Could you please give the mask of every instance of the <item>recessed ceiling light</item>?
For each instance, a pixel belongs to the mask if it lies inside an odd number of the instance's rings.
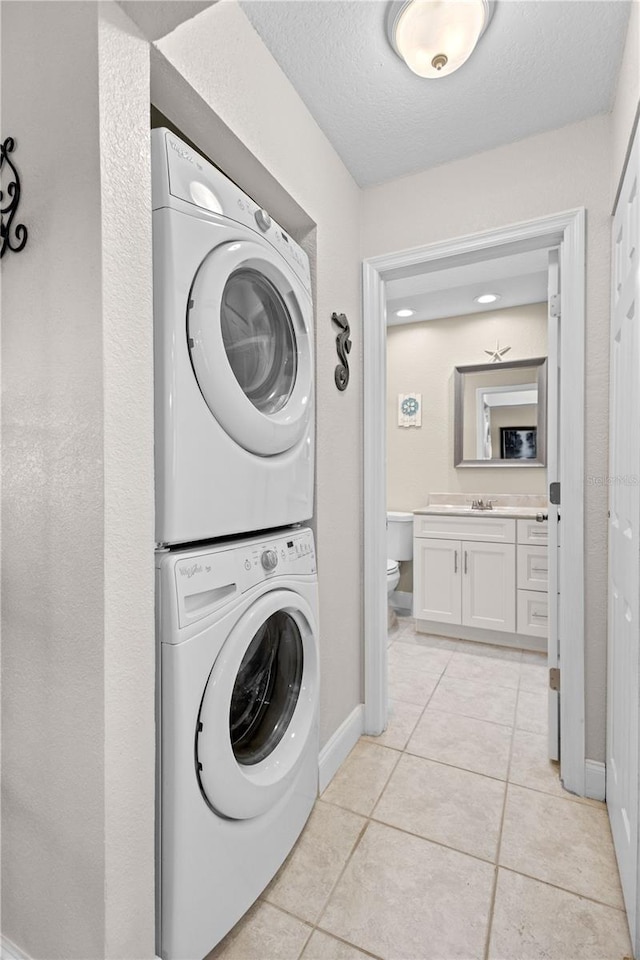
[[[401,309],[396,312],[396,316],[404,318],[406,317],[410,317],[414,315],[415,311],[408,309]]]
[[[493,303],[500,299],[500,296],[495,294],[487,293],[474,298],[475,302],[482,304],[488,304]]]

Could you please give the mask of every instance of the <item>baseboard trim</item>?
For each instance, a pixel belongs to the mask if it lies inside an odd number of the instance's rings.
[[[1,960],[30,960],[27,954],[21,951],[14,943],[4,936],[0,934],[0,956]]]
[[[319,757],[319,788],[320,794],[325,790],[342,764],[357,742],[363,731],[364,709],[364,704],[359,704],[344,721],[321,750]]]
[[[588,798],[597,800],[604,801],[606,796],[606,768],[605,763],[588,759],[585,762],[585,793]]]
[[[398,612],[407,613],[411,614],[413,607],[413,595],[411,592],[399,591],[393,591],[390,595],[390,605]]]
[[[416,619],[415,623],[417,632],[454,639],[478,642],[498,646],[505,646],[534,652],[547,653],[547,639],[528,635],[466,626],[455,624],[448,624]]]

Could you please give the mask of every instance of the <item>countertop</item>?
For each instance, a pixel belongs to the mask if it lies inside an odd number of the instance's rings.
[[[428,515],[470,517],[491,517],[521,519],[536,519],[538,514],[548,515],[548,507],[504,506],[496,506],[489,510],[483,510],[473,509],[469,506],[458,505],[432,504],[413,511],[415,515]]]

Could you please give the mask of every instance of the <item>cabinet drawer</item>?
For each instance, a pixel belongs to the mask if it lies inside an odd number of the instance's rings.
[[[517,633],[547,638],[548,634],[548,603],[547,594],[535,591],[517,589]]]
[[[517,519],[517,542],[520,544],[547,544],[548,540],[548,521],[539,522],[534,519]]]
[[[515,543],[516,523],[515,519],[474,515],[469,517],[462,516],[423,515],[417,514],[414,518],[414,537],[428,537],[440,539],[465,540],[471,541]]]
[[[546,547],[517,544],[517,585],[519,589],[546,592],[548,588],[548,555]]]

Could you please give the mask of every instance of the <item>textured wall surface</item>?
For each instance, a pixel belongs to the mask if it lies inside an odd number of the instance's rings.
[[[616,97],[612,113],[612,192],[615,196],[621,175],[634,120],[639,106],[640,96],[640,0],[631,0],[631,10],[624,52],[618,78]]]
[[[484,349],[493,349],[497,338],[503,346],[510,345],[511,349],[505,360],[516,360],[547,355],[547,304],[533,304],[474,315],[417,323],[389,326],[387,334],[387,501],[390,509],[411,511],[425,505],[429,493],[441,492],[498,493],[546,493],[546,471],[541,468],[478,469],[468,468],[457,469],[453,467],[454,407],[454,366],[485,362]],[[398,393],[422,392],[422,427],[399,428],[397,415]]]
[[[212,7],[157,44],[159,49],[272,177],[288,192],[316,226],[311,239],[315,242],[314,271],[316,318],[317,438],[315,527],[320,581],[321,711],[321,743],[325,742],[361,699],[362,645],[361,630],[361,346],[359,246],[360,191],[236,2],[224,2]],[[340,394],[334,384],[335,333],[330,320],[332,311],[346,311],[352,326],[351,379],[347,392]],[[269,184],[267,175],[245,180],[226,169],[260,203]],[[225,167],[215,153],[210,159]],[[180,127],[180,116],[170,117]]]
[[[16,138],[23,190],[20,214],[31,231],[26,251],[3,260],[2,311],[3,436],[2,677],[2,933],[33,958],[154,957],[154,730],[152,317],[148,133],[148,47],[115,4],[26,2],[2,4],[2,118]]]
[[[362,249],[365,258],[478,232],[583,206],[587,209],[586,430],[585,472],[588,478],[603,478],[607,475],[610,204],[607,185],[610,181],[610,116],[598,117],[364,191]],[[606,663],[607,492],[597,481],[587,481],[585,490],[586,542],[586,721],[587,757],[604,760]]]
[[[153,346],[151,206],[149,123],[149,46],[115,3],[100,3],[99,60],[102,247],[104,509],[104,695],[105,729],[104,754],[105,957],[111,958],[154,957],[155,755],[154,505],[153,468]]]
[[[102,956],[104,921],[104,649],[103,530],[104,484],[102,437],[103,399],[98,122],[97,10],[87,3],[3,3],[2,108],[4,128],[15,137],[23,187],[20,215],[31,231],[25,251],[2,260],[3,497],[2,616],[2,932],[34,958],[85,958]]]

